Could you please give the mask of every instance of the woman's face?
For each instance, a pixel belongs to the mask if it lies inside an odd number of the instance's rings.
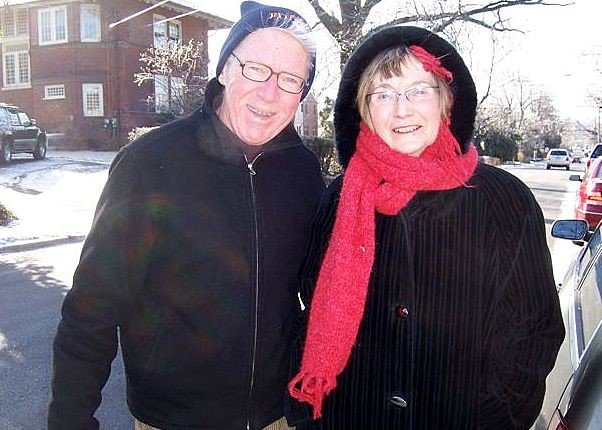
[[[407,66],[403,71],[403,76],[396,76],[386,79],[377,76],[370,88],[368,104],[371,126],[375,133],[392,149],[401,153],[416,157],[420,156],[424,149],[433,143],[436,139],[441,121],[441,105],[439,91],[432,88],[437,86],[435,79],[430,72],[426,72],[421,63],[410,57]],[[414,100],[410,101],[402,94],[390,101],[383,103],[383,99],[389,98],[384,92],[404,93]],[[417,92],[419,97],[413,97]]]

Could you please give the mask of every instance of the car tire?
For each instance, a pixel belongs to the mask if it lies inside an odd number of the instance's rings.
[[[569,171],[570,171],[570,166],[566,166],[566,170]]]
[[[0,161],[4,164],[10,163],[12,159],[12,148],[10,142],[3,142],[1,143],[0,154]]]
[[[34,159],[38,160],[42,160],[46,157],[47,149],[47,140],[44,138],[39,138],[37,142],[33,154]]]
[[[550,164],[549,166],[548,164],[546,167],[547,170],[550,170],[551,168]]]

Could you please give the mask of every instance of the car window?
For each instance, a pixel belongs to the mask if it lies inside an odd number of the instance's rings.
[[[599,247],[602,242],[602,236],[601,229],[596,229],[589,240],[581,258],[579,270],[579,277],[581,277],[585,271],[589,263],[592,258],[596,253]],[[599,257],[597,264],[602,266],[602,257]]]
[[[602,319],[602,257],[599,257],[594,267],[590,270],[581,286],[579,293],[580,294],[581,312],[583,327],[584,346],[586,346],[596,330]]]
[[[22,125],[20,123],[20,121],[18,115],[14,112],[11,111],[10,114],[11,125],[16,126]]]
[[[602,145],[596,145],[594,148],[590,157],[591,158],[600,157],[598,156],[602,155]]]
[[[10,118],[8,112],[4,109],[0,109],[0,126],[4,126],[5,127],[10,125]]]
[[[29,125],[30,121],[28,115],[23,112],[18,112],[17,114],[22,125]]]
[[[560,156],[564,156],[567,155],[567,152],[563,150],[552,150],[550,153],[550,155]]]

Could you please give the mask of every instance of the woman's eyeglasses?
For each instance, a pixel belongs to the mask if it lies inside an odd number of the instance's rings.
[[[435,86],[424,84],[420,84],[400,92],[398,92],[391,90],[375,91],[375,92],[367,94],[366,98],[370,104],[377,106],[394,106],[402,96],[410,103],[414,103],[429,102],[438,97],[439,86]]]

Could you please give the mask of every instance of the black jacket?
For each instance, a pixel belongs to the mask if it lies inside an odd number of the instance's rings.
[[[517,178],[502,170],[480,163],[467,187],[438,192],[421,192],[396,216],[376,215],[376,253],[363,320],[348,365],[338,379],[338,387],[325,399],[323,419],[297,424],[297,430],[469,430],[528,429],[538,414],[545,389],[545,377],[552,368],[564,333],[541,210],[529,190]],[[303,302],[310,303],[314,284],[334,221],[341,183],[339,178],[329,188],[313,228],[302,293]],[[309,409],[293,401],[289,421],[309,420]]]
[[[209,107],[218,90],[214,80],[209,86],[206,105],[189,116],[151,132],[119,152],[111,169],[75,274],[73,287],[66,296],[54,345],[52,392],[49,414],[49,430],[99,428],[93,415],[100,402],[100,392],[109,375],[111,362],[116,354],[118,328],[127,377],[127,401],[133,415],[143,422],[165,429],[259,429],[281,416],[288,367],[287,354],[292,334],[292,324],[298,315],[298,274],[307,240],[309,223],[324,187],[317,158],[304,146],[291,124],[267,145],[257,158],[247,163],[236,139],[216,118]]]

